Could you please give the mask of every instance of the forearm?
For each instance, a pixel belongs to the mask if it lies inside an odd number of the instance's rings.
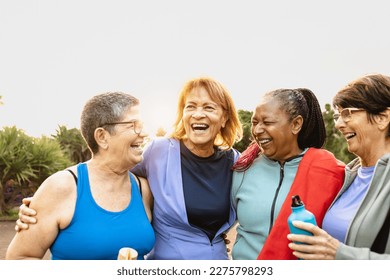
[[[48,249],[45,250],[41,248],[36,247],[32,248],[25,243],[30,243],[23,237],[17,236],[21,234],[22,233],[17,233],[11,242],[7,250],[5,259],[10,260],[38,260],[43,259],[44,256],[47,250]]]

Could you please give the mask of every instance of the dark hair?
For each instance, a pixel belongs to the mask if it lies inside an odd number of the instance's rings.
[[[312,91],[306,88],[299,88],[297,89],[278,89],[265,94],[265,96],[277,99],[280,105],[280,109],[285,111],[289,116],[290,121],[300,115],[303,119],[303,123],[297,139],[299,148],[304,149],[310,147],[320,148],[325,144],[326,134],[325,126],[320,105],[316,97]],[[250,166],[261,151],[256,142],[252,142],[250,146],[244,151],[232,169],[243,171],[250,167]]]
[[[361,77],[353,81],[339,91],[333,98],[333,104],[334,108],[349,108],[347,107],[360,108],[366,110],[370,122],[372,122],[374,116],[379,114],[390,107],[390,77],[380,74],[370,74]],[[387,137],[390,137],[390,126],[387,135]]]
[[[128,94],[120,92],[109,92],[107,93],[100,94],[89,99],[85,105],[81,115],[81,132],[89,148],[93,154],[98,152],[98,145],[95,139],[94,133],[96,129],[106,123],[121,121],[124,113],[131,107],[139,104],[138,99]],[[107,125],[106,130],[112,133],[115,129]]]

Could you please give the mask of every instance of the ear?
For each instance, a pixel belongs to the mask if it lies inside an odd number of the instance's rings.
[[[225,128],[227,122],[229,118],[227,117],[229,116],[224,115],[222,118],[222,122],[221,127],[224,128]]]
[[[106,130],[100,127],[98,128],[96,128],[94,132],[94,136],[95,140],[100,148],[103,149],[107,149],[108,147],[108,139],[110,135]]]
[[[298,116],[294,118],[291,122],[291,128],[292,134],[297,135],[300,131],[302,127],[303,123],[303,119],[301,115],[298,115]]]
[[[378,125],[379,130],[383,131],[387,131],[390,124],[390,108],[387,108],[387,109],[374,117],[375,120]]]

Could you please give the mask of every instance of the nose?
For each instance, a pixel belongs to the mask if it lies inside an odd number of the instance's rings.
[[[345,126],[345,123],[341,117],[339,117],[335,123],[335,128],[339,130],[341,130],[339,129]]]
[[[192,115],[192,117],[197,119],[202,118],[206,116],[204,113],[202,109],[198,108]]]
[[[149,136],[148,132],[143,128],[138,135],[139,137],[143,137],[144,138]]]
[[[254,135],[262,133],[264,131],[263,126],[261,122],[260,122],[256,124],[252,129]]]

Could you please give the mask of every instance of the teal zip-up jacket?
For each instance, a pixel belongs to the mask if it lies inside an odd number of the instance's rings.
[[[250,168],[243,172],[234,172],[232,186],[232,199],[237,212],[237,216],[239,223],[237,227],[237,237],[232,252],[233,259],[238,260],[256,260],[264,244],[284,202],[296,175],[302,157],[298,157],[287,162],[282,166],[276,161],[270,159],[262,155],[253,162]]]

